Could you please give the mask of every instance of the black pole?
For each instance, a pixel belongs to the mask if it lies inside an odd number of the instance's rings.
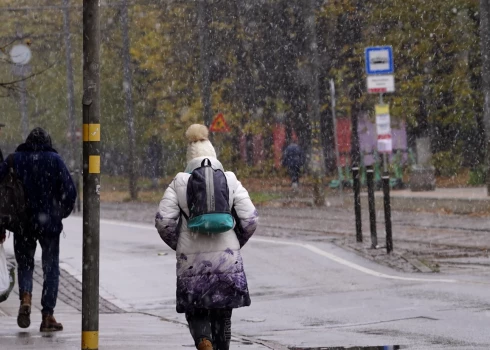
[[[487,178],[486,182],[487,186],[487,195],[490,196],[490,0],[480,0],[480,6],[479,10],[480,18],[480,45],[482,61],[481,67],[481,73],[482,81],[481,86],[483,106],[483,122],[485,126],[486,142],[486,154]]]
[[[361,210],[360,187],[360,173],[359,168],[360,167],[356,166],[352,168],[353,179],[354,199],[355,220],[356,224],[356,238],[357,242],[363,242],[362,231]]]
[[[83,138],[83,259],[82,308],[82,340],[81,349],[86,350],[97,350],[99,346],[99,260],[100,242],[100,98],[100,23],[99,0],[83,0]]]
[[[383,185],[384,203],[385,226],[386,234],[386,248],[389,255],[393,250],[392,232],[391,217],[390,192],[390,179],[388,169],[388,158],[386,154],[384,154],[383,157],[384,168],[384,172],[382,178]]]
[[[369,218],[370,216],[370,228],[372,247],[374,249],[376,249],[378,245],[377,237],[376,224],[375,197],[374,192],[374,171],[372,165],[367,167],[366,175],[368,194]]]
[[[24,69],[22,69],[22,79],[19,83],[20,109],[21,113],[22,129],[22,135],[24,141],[29,134],[29,124],[28,109],[27,88],[26,79],[25,81],[26,74]]]

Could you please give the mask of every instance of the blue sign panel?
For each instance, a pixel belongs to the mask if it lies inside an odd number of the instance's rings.
[[[365,53],[366,71],[368,75],[383,74],[393,74],[394,72],[393,51],[391,46],[379,46],[377,47],[369,47],[365,49]]]

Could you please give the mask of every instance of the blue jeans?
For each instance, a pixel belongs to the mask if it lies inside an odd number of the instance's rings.
[[[42,313],[52,315],[56,304],[58,292],[60,271],[59,268],[59,253],[60,239],[59,235],[55,235],[46,237],[33,237],[28,234],[14,234],[14,250],[17,263],[19,290],[20,298],[24,292],[32,293],[33,286],[34,258],[38,240],[42,250],[42,266],[44,279],[41,303],[42,307]]]

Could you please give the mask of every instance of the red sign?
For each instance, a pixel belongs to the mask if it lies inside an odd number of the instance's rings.
[[[367,90],[369,91],[367,92],[372,93],[383,93],[387,92],[387,88],[371,88]]]
[[[228,132],[231,130],[230,129],[226,122],[222,113],[219,113],[215,118],[212,123],[209,129],[212,132]]]

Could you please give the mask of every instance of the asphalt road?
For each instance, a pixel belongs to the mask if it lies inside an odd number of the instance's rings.
[[[268,348],[283,349],[290,347],[336,347],[402,345],[409,349],[490,349],[490,343],[490,281],[479,274],[403,274],[369,261],[321,239],[315,239],[315,231],[309,232],[308,239],[301,239],[301,235],[287,235],[271,234],[270,229],[278,233],[282,224],[293,228],[295,223],[293,218],[288,221],[277,221],[278,228],[272,229],[270,219],[257,233],[242,251],[252,298],[252,307],[235,310],[232,322],[234,335],[255,344],[260,349],[259,343],[266,344]],[[184,317],[175,313],[175,253],[164,245],[152,225],[103,220],[101,226],[101,256],[100,275],[101,295],[110,303],[128,314],[114,315],[110,317],[139,317],[145,315],[184,324]],[[82,262],[81,258],[82,220],[75,217],[65,221],[66,238],[62,239],[61,255],[62,269],[81,281]],[[156,338],[160,337],[158,329],[148,331],[149,326],[142,321],[129,324],[137,335],[140,327]],[[189,346],[191,337],[184,332],[180,337],[183,346]],[[0,345],[9,337],[0,330]],[[78,316],[75,309],[66,309],[65,314],[72,313]],[[7,252],[12,252],[10,239],[6,245]]]

